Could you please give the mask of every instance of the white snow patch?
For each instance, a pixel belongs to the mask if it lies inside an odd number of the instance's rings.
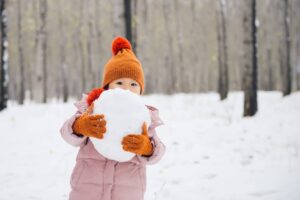
[[[284,98],[280,92],[258,92],[258,105],[259,111],[254,118],[242,118],[243,100],[242,92],[234,92],[229,94],[228,99],[221,102],[218,95],[214,93],[200,94],[153,95],[143,97],[146,103],[159,108],[161,117],[165,124],[157,128],[157,134],[165,144],[167,148],[165,155],[159,164],[147,166],[147,189],[145,200],[194,200],[198,199],[213,200],[300,200],[300,122],[300,93],[298,92]],[[0,112],[0,199],[21,200],[41,199],[46,200],[63,200],[68,199],[70,175],[74,166],[78,149],[64,142],[60,135],[59,130],[63,122],[75,113],[74,100],[68,103],[54,102],[46,104],[27,103],[22,107],[9,102],[9,108]]]

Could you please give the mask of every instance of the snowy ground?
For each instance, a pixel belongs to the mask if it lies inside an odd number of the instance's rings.
[[[254,118],[242,118],[242,93],[231,93],[226,101],[220,102],[216,93],[202,94],[179,94],[171,96],[159,95],[153,95],[145,97],[147,102],[159,108],[162,118],[166,125],[157,129],[158,134],[167,146],[166,155],[160,163],[148,167],[148,182],[146,200],[253,200],[300,200],[300,93],[295,93],[288,97],[282,98],[281,94],[276,92],[259,92],[259,112]],[[40,104],[28,103],[24,106],[13,105],[10,101],[9,108],[0,113],[0,200],[60,200],[67,199],[69,188],[69,179],[75,160],[77,149],[65,143],[60,136],[59,129],[64,121],[76,110],[71,101],[66,104],[53,102],[46,105]]]

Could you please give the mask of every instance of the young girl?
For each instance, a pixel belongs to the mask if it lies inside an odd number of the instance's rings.
[[[122,37],[118,37],[113,40],[112,47],[113,56],[107,63],[104,68],[103,75],[102,87],[94,89],[87,95],[83,95],[82,100],[74,104],[78,110],[71,118],[66,121],[60,131],[63,138],[66,142],[76,147],[80,147],[72,174],[70,183],[72,188],[69,198],[71,200],[143,200],[146,186],[146,172],[145,165],[157,163],[163,155],[165,150],[165,146],[156,135],[155,128],[160,125],[163,124],[158,115],[158,110],[151,106],[147,106],[151,117],[151,123],[148,128],[146,124],[143,124],[142,133],[133,133],[128,135],[123,138],[122,144],[124,151],[132,152],[136,154],[129,162],[119,162],[105,158],[99,153],[95,149],[89,137],[93,137],[102,139],[106,131],[106,123],[104,115],[91,115],[93,108],[93,101],[98,98],[103,90],[118,88],[130,90],[131,92],[142,95],[144,91],[144,79],[143,70],[141,64],[133,52],[129,41]]]

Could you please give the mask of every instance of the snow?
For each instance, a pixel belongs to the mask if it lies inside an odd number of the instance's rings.
[[[255,26],[258,27],[260,26],[260,23],[259,19],[255,19]]]
[[[133,158],[135,154],[128,152],[123,150],[121,142],[122,142],[123,137],[129,134],[137,134],[142,132],[142,126],[145,121],[149,125],[151,121],[150,115],[149,111],[145,105],[142,98],[138,95],[133,93],[128,90],[123,90],[118,88],[116,89],[108,90],[103,92],[100,96],[94,103],[94,114],[104,114],[106,122],[107,122],[106,126],[107,130],[105,134],[104,133],[104,138],[100,140],[95,138],[91,138],[96,149],[100,153],[107,158],[121,162],[128,161]]]
[[[280,92],[258,92],[259,111],[255,117],[249,118],[242,118],[243,98],[242,93],[238,92],[229,93],[229,98],[221,103],[216,93],[198,94],[152,95],[144,97],[147,104],[160,108],[160,116],[166,125],[157,128],[157,133],[167,147],[166,154],[158,164],[146,167],[148,179],[145,200],[195,200],[199,199],[212,200],[300,200],[300,192],[300,92],[295,93],[283,98]],[[74,166],[77,153],[77,149],[64,142],[59,133],[59,129],[64,121],[76,112],[72,101],[66,104],[54,101],[45,105],[27,102],[25,106],[19,106],[9,101],[9,108],[0,113],[0,156],[1,160],[0,169],[0,200],[31,200],[35,199],[44,200],[66,200],[68,195],[70,175]]]

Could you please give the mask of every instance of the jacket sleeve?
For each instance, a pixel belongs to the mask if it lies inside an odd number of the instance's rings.
[[[160,161],[163,156],[165,152],[166,147],[165,146],[162,142],[157,135],[155,128],[159,126],[164,124],[162,120],[160,118],[158,109],[155,108],[151,106],[146,106],[149,108],[151,116],[151,123],[148,130],[150,139],[151,142],[153,147],[153,151],[152,155],[148,156],[142,156],[138,155],[138,159],[144,164],[148,164],[149,165],[154,164]]]
[[[150,130],[148,131],[151,132],[152,137],[150,137],[151,142],[153,146],[153,152],[151,156],[142,156],[138,155],[138,159],[143,163],[148,165],[155,164],[160,161],[163,156],[165,152],[166,147],[165,146],[162,142],[158,137],[156,133],[155,129]]]
[[[64,140],[71,145],[75,147],[78,147],[84,144],[87,138],[86,136],[82,136],[82,137],[75,135],[73,130],[72,127],[76,119],[82,115],[84,110],[86,106],[82,102],[84,101],[80,101],[80,102],[75,103],[75,105],[78,109],[77,111],[72,117],[65,121],[63,125],[60,130],[61,135]]]

